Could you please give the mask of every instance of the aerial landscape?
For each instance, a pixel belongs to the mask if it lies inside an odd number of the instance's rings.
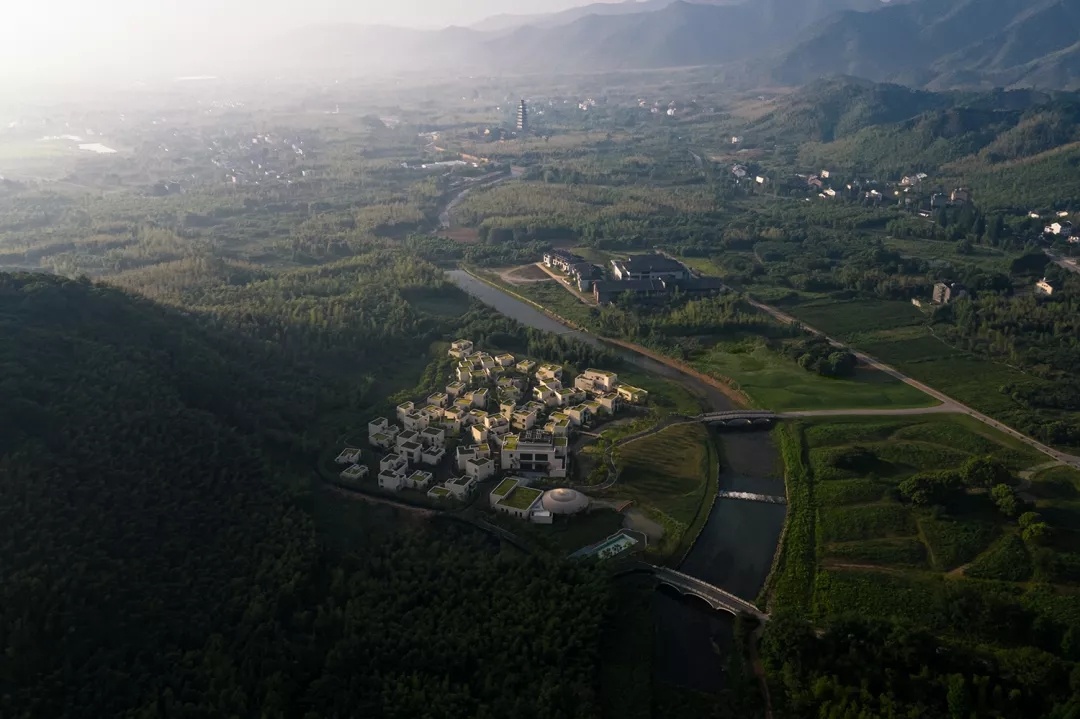
[[[1080,718],[1080,232],[1080,0],[521,0],[454,5],[415,0],[351,10],[328,0],[148,7],[129,0],[102,0],[94,10],[0,9],[0,395],[0,717],[582,719]]]

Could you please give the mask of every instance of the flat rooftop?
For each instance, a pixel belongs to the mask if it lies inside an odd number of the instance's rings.
[[[509,494],[501,499],[497,504],[511,508],[521,510],[529,509],[543,494],[541,490],[526,487],[518,486]]]
[[[505,478],[492,492],[493,495],[502,495],[508,492],[517,484],[519,480],[512,478]]]

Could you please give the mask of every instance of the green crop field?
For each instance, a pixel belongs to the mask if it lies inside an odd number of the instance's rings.
[[[985,579],[998,583],[994,601],[1014,609],[1028,601],[1022,593],[1010,591],[1032,578],[1051,583],[1050,593],[1075,592],[1080,580],[1080,535],[1071,528],[1080,525],[1080,471],[1064,468],[1045,469],[1034,475],[1030,491],[1038,500],[1031,508],[1052,526],[1053,539],[1039,547],[1023,539],[1015,520],[1000,513],[984,489],[964,490],[945,507],[920,507],[909,504],[898,489],[899,481],[916,472],[959,469],[969,457],[991,456],[1015,473],[1045,463],[1046,457],[965,415],[940,414],[917,417],[866,418],[860,417],[802,420],[781,428],[789,494],[788,527],[777,573],[770,581],[771,597],[784,605],[818,617],[837,612],[855,612],[868,616],[908,618],[945,630],[951,624],[947,613],[960,596],[977,596],[987,591]],[[992,621],[978,630],[992,636]],[[1030,610],[1041,615],[1053,610],[1041,608]]]
[[[926,321],[922,312],[910,303],[897,300],[876,300],[860,299],[843,301],[829,300],[819,300],[787,306],[789,313],[808,325],[834,337],[847,338],[871,332],[921,325]]]
[[[694,359],[693,366],[716,377],[730,378],[760,406],[777,411],[852,408],[904,408],[930,406],[937,403],[932,398],[884,373],[874,370],[860,369],[852,379],[835,379],[821,376],[805,370],[792,361],[762,346],[747,352],[731,351],[730,347],[718,346]]]

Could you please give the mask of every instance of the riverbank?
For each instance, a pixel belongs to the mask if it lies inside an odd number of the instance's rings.
[[[703,373],[686,363],[635,343],[596,334],[578,323],[557,314],[540,304],[518,293],[511,288],[467,267],[462,267],[461,270],[476,280],[531,306],[552,320],[574,331],[591,337],[602,344],[633,352],[665,366],[723,393],[733,404],[732,409],[753,408],[754,404],[747,394],[735,388],[730,378],[719,379],[713,376]]]

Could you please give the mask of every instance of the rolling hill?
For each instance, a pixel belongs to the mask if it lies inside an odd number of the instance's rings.
[[[1075,29],[1080,27],[1080,0],[994,0],[917,0],[907,3],[887,6],[871,13],[840,12],[805,32],[792,46],[773,61],[772,78],[784,82],[801,83],[839,72],[877,80],[895,81],[938,89],[954,87],[1033,86],[1064,89],[1080,88],[1080,40]]]

